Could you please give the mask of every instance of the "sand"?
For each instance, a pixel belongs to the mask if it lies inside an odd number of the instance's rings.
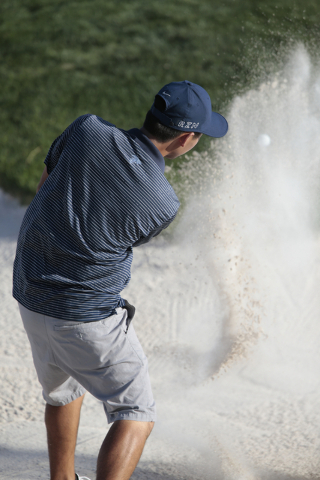
[[[159,479],[295,480],[320,478],[320,351],[319,347],[320,333],[320,245],[318,208],[320,163],[319,156],[320,98],[319,93],[320,77],[305,48],[298,46],[277,72],[260,81],[260,85],[232,101],[229,112],[230,134],[206,154],[192,156],[181,174],[189,195],[176,227],[147,245],[135,249],[131,283],[123,295],[138,308],[134,326],[149,358],[150,373],[158,410],[158,421],[132,479]],[[25,210],[14,199],[0,193],[0,270],[1,302],[0,373],[1,391],[0,414],[0,479],[49,479],[43,416],[44,404],[33,367],[29,344],[21,324],[16,303],[11,296],[12,265],[19,226]],[[76,471],[93,479],[98,448],[108,429],[101,404],[88,394],[83,407],[76,456]],[[258,144],[259,135],[268,135],[271,140],[269,146]]]

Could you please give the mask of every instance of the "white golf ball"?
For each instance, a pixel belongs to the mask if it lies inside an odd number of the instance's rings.
[[[258,144],[261,146],[269,146],[271,142],[269,135],[265,134],[260,134],[258,137]]]

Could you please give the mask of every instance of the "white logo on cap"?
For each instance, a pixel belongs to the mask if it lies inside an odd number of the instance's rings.
[[[165,91],[163,91],[162,93],[163,95],[172,96],[170,94]]]
[[[197,128],[199,125],[199,121],[198,123],[192,122],[187,122],[181,121],[178,123],[178,127],[186,128],[191,129]]]

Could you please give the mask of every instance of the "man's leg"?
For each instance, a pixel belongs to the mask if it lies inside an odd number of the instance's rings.
[[[97,467],[97,480],[128,480],[133,472],[140,458],[146,441],[153,427],[154,423],[128,420],[120,420],[114,422],[107,435],[101,447],[98,458]]]
[[[84,395],[66,405],[62,406],[54,406],[47,404],[45,414],[45,422],[47,430],[48,446],[50,469],[50,480],[75,480],[74,458],[81,407],[83,401]]]

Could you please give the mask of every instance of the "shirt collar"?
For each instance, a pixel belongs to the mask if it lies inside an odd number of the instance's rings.
[[[134,128],[127,131],[127,132],[140,146],[155,162],[159,167],[164,174],[165,168],[165,162],[164,158],[160,152],[147,136],[142,133],[138,128]]]

